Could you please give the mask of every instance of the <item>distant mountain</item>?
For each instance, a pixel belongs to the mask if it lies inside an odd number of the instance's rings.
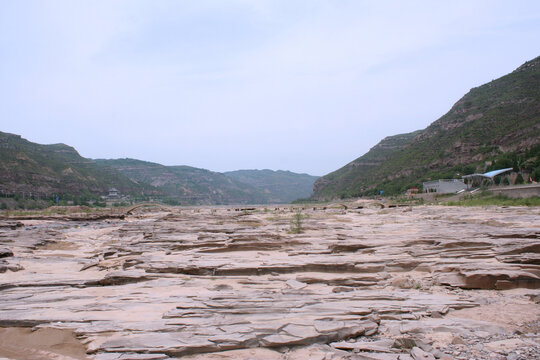
[[[275,171],[266,169],[264,170],[239,170],[224,173],[226,176],[239,182],[247,184],[264,193],[267,197],[269,203],[287,203],[300,198],[307,198],[311,196],[313,192],[313,186],[315,181],[318,177],[306,174],[300,174],[281,170]]]
[[[165,196],[170,199],[174,199],[183,204],[250,204],[283,203],[292,201],[301,197],[309,197],[312,193],[312,188],[316,177],[305,174],[298,174],[287,171],[257,170],[241,170],[224,173],[213,172],[208,170],[186,166],[165,166],[160,164],[133,159],[115,159],[111,160],[97,159],[96,163],[105,166],[114,168],[138,184],[146,184],[156,188]]]
[[[56,194],[105,194],[110,187],[115,187],[124,193],[139,193],[152,190],[143,185],[136,184],[114,169],[98,165],[92,160],[81,157],[74,148],[64,144],[42,145],[31,142],[18,135],[0,132],[0,190],[10,194],[23,192],[27,194],[32,193],[41,196],[52,196]]]
[[[259,204],[268,202],[268,196],[251,186],[237,181],[220,173],[198,168],[186,166],[165,166],[160,164],[127,158],[110,160],[99,159],[95,160],[98,164],[114,168],[138,184],[147,184],[156,188],[166,197],[177,201],[182,204]]]
[[[315,182],[313,199],[341,198],[373,194],[383,189],[388,194],[404,191],[408,186],[417,185],[425,180],[446,177],[456,177],[476,170],[481,171],[504,153],[531,154],[528,150],[540,144],[540,56],[531,61],[527,62],[511,73],[484,85],[472,89],[451,108],[449,112],[423,130],[386,138],[364,155],[336,171],[322,177]],[[535,167],[538,159],[522,159]]]
[[[2,194],[26,196],[32,195],[50,199],[57,195],[90,199],[97,199],[111,188],[117,188],[121,194],[131,195],[135,198],[151,197],[171,203],[188,205],[197,204],[203,205],[220,204],[257,204],[289,202],[300,197],[309,197],[315,177],[283,171],[241,171],[225,174],[187,166],[168,166],[134,159],[94,160],[81,157],[74,148],[64,144],[42,145],[31,142],[18,135],[0,132],[0,190]]]

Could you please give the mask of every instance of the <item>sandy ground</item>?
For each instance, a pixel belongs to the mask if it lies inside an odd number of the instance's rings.
[[[49,328],[40,328],[33,330],[30,328],[13,327],[11,328],[0,328],[0,357],[19,360],[67,360],[78,359],[76,360],[88,359],[85,346],[77,339],[72,331],[68,330]]]

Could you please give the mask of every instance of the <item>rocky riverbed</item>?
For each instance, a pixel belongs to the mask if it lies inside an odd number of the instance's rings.
[[[430,206],[382,208],[375,204],[361,208],[254,208],[250,209],[212,208],[137,209],[124,218],[97,220],[30,219],[0,221],[0,358],[16,359],[244,359],[540,359],[540,208],[475,208]],[[290,225],[297,211],[301,211],[300,224]]]

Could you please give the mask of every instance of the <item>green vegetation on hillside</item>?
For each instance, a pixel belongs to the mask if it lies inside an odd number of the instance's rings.
[[[514,171],[525,175],[525,178],[518,179],[517,183],[527,182],[530,177],[535,181],[540,181],[540,145],[536,145],[523,152],[510,152],[502,153],[492,158],[492,164],[487,167],[485,171],[489,171],[504,168],[508,168],[512,167]]]
[[[117,171],[109,167],[98,166],[94,161],[81,157],[74,148],[63,144],[43,145],[33,143],[16,135],[0,132],[0,189],[3,196],[14,196],[19,195],[24,198],[38,197],[42,199],[54,199],[57,195],[64,199],[70,197],[82,201],[86,198],[93,199],[105,194],[110,187],[115,187],[125,194],[140,193],[151,189],[133,182]]]
[[[121,195],[128,195],[130,201],[146,201],[150,198],[171,205],[214,204],[259,204],[273,202],[286,202],[285,197],[297,198],[311,195],[305,191],[307,181],[310,189],[315,178],[308,175],[288,172],[232,172],[227,176],[221,173],[187,166],[169,166],[132,159],[102,160],[92,160],[81,157],[74,148],[63,144],[43,145],[30,142],[17,135],[0,132],[0,209],[39,209],[54,205],[106,206],[102,196],[107,195],[110,188],[116,188]],[[251,180],[256,184],[264,184],[263,190],[250,184]],[[243,182],[236,179],[239,173],[247,180]],[[282,198],[276,197],[277,193],[282,194]],[[123,198],[115,201],[129,201]]]
[[[458,201],[450,201],[444,204],[450,206],[540,206],[540,197],[518,198],[510,198],[500,194],[495,195],[489,194],[482,194],[480,195],[473,195]]]
[[[133,159],[122,159],[106,160],[100,159],[95,161],[101,165],[115,168],[133,181],[150,185],[156,188],[167,198],[166,202],[172,205],[201,204],[262,203],[266,203],[266,198],[255,189],[247,185],[235,181],[222,174],[203,169],[186,166],[165,166],[160,164]]]
[[[314,199],[342,198],[378,194],[382,189],[386,195],[397,194],[412,186],[419,186],[424,181],[445,178],[455,178],[473,172],[483,172],[495,166],[499,168],[509,161],[503,160],[508,152],[515,155],[518,167],[531,169],[530,176],[537,177],[538,156],[533,154],[540,141],[540,57],[526,63],[511,73],[482,86],[473,89],[455,104],[449,112],[422,131],[386,138],[364,155],[338,170],[319,179],[314,186]]]

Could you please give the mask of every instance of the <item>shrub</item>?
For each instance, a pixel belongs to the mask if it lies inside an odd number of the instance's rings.
[[[303,216],[302,214],[299,210],[298,212],[294,214],[292,220],[291,218],[290,226],[290,230],[289,232],[293,234],[298,234],[303,232],[303,225],[302,227],[303,221]]]

